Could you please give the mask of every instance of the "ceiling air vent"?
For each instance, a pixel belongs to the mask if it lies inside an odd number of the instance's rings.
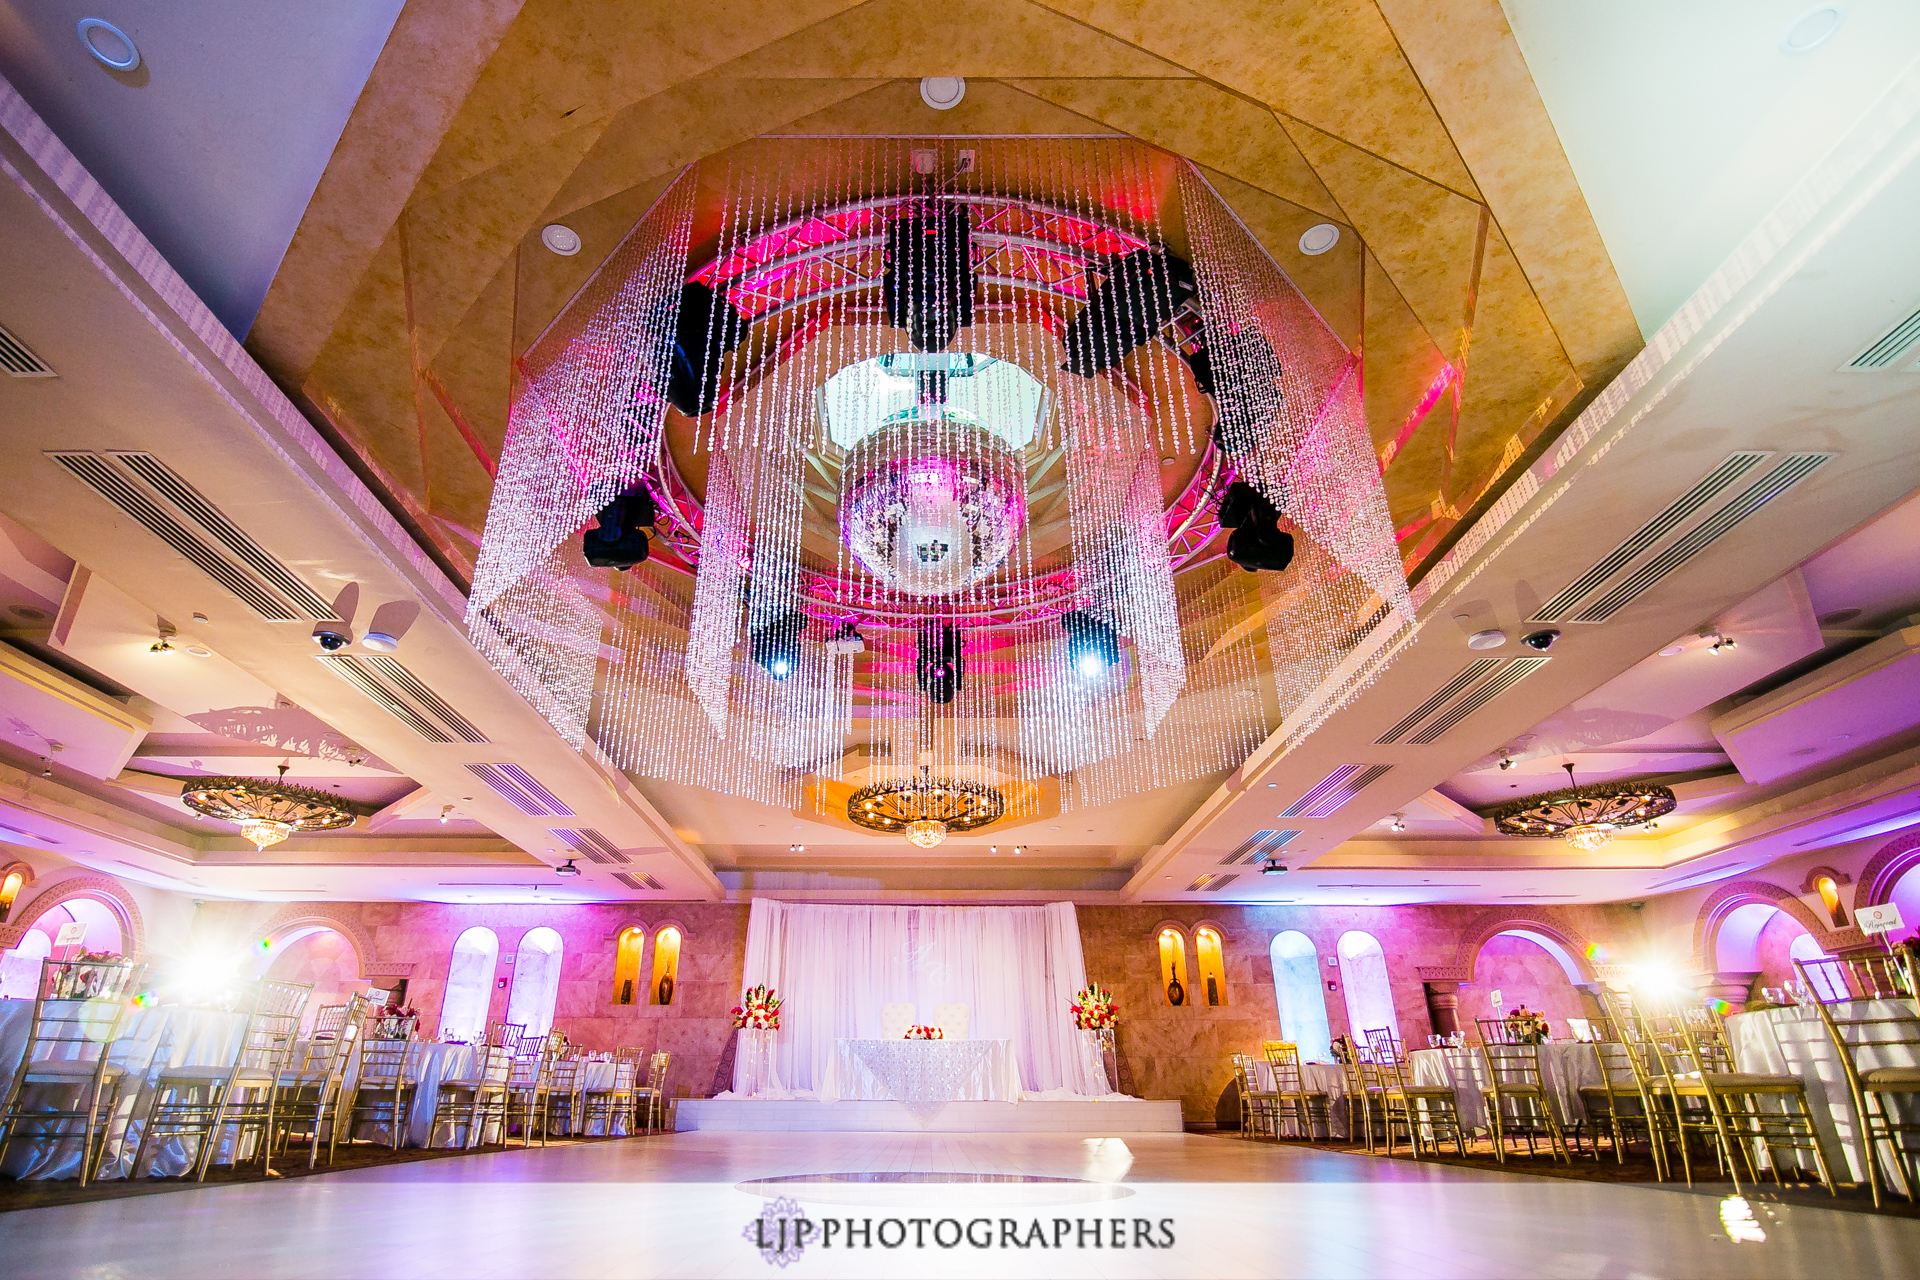
[[[1264,829],[1259,831],[1220,861],[1219,866],[1232,865],[1244,859],[1251,861],[1261,859],[1282,848],[1303,833],[1297,829],[1276,830]]]
[[[615,872],[613,878],[630,889],[644,891],[664,891],[662,885],[651,875],[641,872]]]
[[[529,816],[570,817],[574,813],[548,790],[517,765],[509,763],[492,764],[466,764],[465,768],[501,797]]]
[[[0,327],[0,365],[10,376],[18,378],[45,378],[57,376],[55,372],[7,329]]]
[[[1456,692],[1432,707],[1424,724],[1416,720],[1409,728],[1419,727],[1404,740],[1409,745],[1430,745],[1481,707],[1547,664],[1548,658],[1525,657],[1493,661],[1493,666],[1473,673],[1475,677],[1462,686],[1459,676],[1446,687]],[[1468,672],[1482,665],[1478,661],[1469,665]]]
[[[1409,732],[1486,674],[1500,665],[1500,659],[1484,658],[1472,662],[1442,688],[1404,717],[1375,741],[1377,746],[1397,743]]]
[[[1348,764],[1337,768],[1279,816],[1289,818],[1326,818],[1336,812],[1366,787],[1390,771],[1391,765]]]
[[[1537,622],[1601,623],[1832,459],[1833,454],[1791,453],[1729,497],[1725,496],[1773,454],[1762,452],[1736,452],[1534,614]]]
[[[332,607],[174,471],[148,453],[100,453],[85,451],[49,451],[48,456],[237,596],[263,617],[280,621],[332,619]]]
[[[375,703],[430,742],[449,743],[456,740],[485,745],[489,740],[402,664],[390,657],[341,654],[315,655],[325,669],[355,687]]]
[[[1203,890],[1215,878],[1210,874],[1202,874],[1186,887],[1186,892],[1194,892]]]
[[[629,862],[628,856],[622,852],[602,833],[592,828],[551,828],[548,833],[561,840],[590,861],[602,864],[625,864]]]
[[[1238,878],[1238,873],[1227,873],[1211,880],[1205,887],[1205,892],[1216,893],[1224,889]]]
[[[1920,309],[1916,309],[1883,333],[1842,366],[1840,372],[1881,372],[1899,363],[1920,341]]]

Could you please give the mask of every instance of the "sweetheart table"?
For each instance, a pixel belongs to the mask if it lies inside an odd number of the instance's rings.
[[[848,1100],[897,1100],[921,1122],[931,1121],[950,1101],[1021,1101],[1021,1079],[1010,1040],[881,1040],[841,1039],[837,1041],[828,1077],[817,1092],[820,1102]]]

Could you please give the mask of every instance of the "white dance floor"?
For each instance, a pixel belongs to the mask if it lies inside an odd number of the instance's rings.
[[[982,1101],[953,1101],[922,1118],[897,1101],[885,1100],[845,1100],[830,1102],[750,1099],[684,1099],[676,1104],[676,1127],[682,1131],[774,1131],[940,1133],[1180,1133],[1184,1128],[1179,1100]]]
[[[1841,1277],[1909,1275],[1920,1252],[1920,1221],[1760,1203],[1732,1206],[1718,1195],[1464,1170],[1191,1134],[932,1135],[697,1132],[355,1171],[278,1183],[225,1186],[0,1214],[0,1271],[12,1280],[46,1277],[546,1277],[1240,1277]],[[764,1256],[752,1234],[804,1219],[811,1229],[784,1267]]]

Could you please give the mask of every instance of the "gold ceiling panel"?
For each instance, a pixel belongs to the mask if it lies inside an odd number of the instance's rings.
[[[904,121],[910,121],[914,134],[923,136],[1010,135],[1104,135],[1125,132],[1099,121],[1056,106],[995,80],[969,81],[963,102],[951,110],[936,112],[927,109],[919,97],[918,80],[895,80],[786,127],[785,133],[819,135],[898,136]]]
[[[1050,8],[1110,32],[1289,116],[1349,140],[1354,145],[1469,196],[1479,196],[1473,180],[1373,0],[1162,0],[1147,6],[1133,0],[1039,0]]]
[[[530,227],[509,266],[516,278],[513,351],[524,351],[623,240],[678,174],[674,171],[644,181],[592,205],[577,209],[565,217],[565,224],[582,238],[582,250],[570,258],[548,252],[539,239],[540,226]]]
[[[1444,465],[1449,407],[1436,402],[1419,411],[1448,362],[1374,256],[1366,254],[1364,298],[1366,342],[1363,349],[1364,408],[1375,449],[1387,462],[1384,479],[1395,530],[1406,530],[1418,517],[1429,512]]]
[[[1058,77],[1119,78],[1187,77],[1192,73],[1113,36],[1022,0],[945,0],[934,6],[923,0],[873,0],[766,45],[708,74],[715,76],[821,78],[918,78],[927,74],[959,73],[974,78]]]
[[[1298,245],[1305,230],[1329,220],[1320,214],[1259,190],[1216,170],[1204,168],[1202,173],[1276,261],[1350,351],[1362,348],[1361,242],[1350,226],[1340,226],[1341,238],[1332,249],[1313,257],[1300,252]]]

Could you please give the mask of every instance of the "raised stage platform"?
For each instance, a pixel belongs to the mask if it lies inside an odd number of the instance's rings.
[[[1184,1131],[1179,1100],[1071,1101],[959,1101],[948,1104],[924,1124],[897,1101],[842,1101],[830,1103],[749,1099],[681,1099],[676,1105],[675,1130],[957,1133],[1027,1132],[1110,1134]]]

